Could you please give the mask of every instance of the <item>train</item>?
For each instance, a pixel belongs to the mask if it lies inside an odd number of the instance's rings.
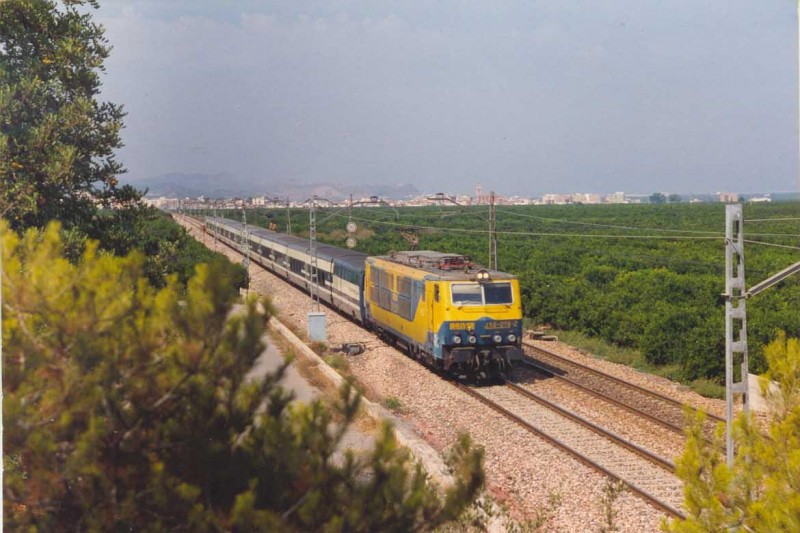
[[[243,224],[227,218],[205,217],[203,230],[238,250],[247,242],[251,260],[308,293],[313,282],[320,300],[357,323],[376,333],[386,342],[403,348],[410,356],[449,375],[471,381],[508,379],[522,356],[522,309],[519,282],[513,274],[481,268],[464,255],[431,251],[401,251],[382,256],[373,256],[353,250],[316,243],[316,271],[312,272],[312,253],[309,240]]]

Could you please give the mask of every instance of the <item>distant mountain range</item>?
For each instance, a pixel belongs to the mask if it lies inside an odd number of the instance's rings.
[[[420,192],[411,184],[387,185],[383,184],[367,185],[352,185],[336,183],[255,183],[251,180],[240,178],[226,174],[206,174],[172,173],[134,181],[127,182],[139,190],[147,190],[147,197],[196,197],[203,196],[209,198],[252,197],[266,196],[270,197],[289,198],[295,201],[301,201],[314,195],[336,202],[347,199],[351,194],[356,198],[378,196],[382,198],[403,199],[419,196]]]

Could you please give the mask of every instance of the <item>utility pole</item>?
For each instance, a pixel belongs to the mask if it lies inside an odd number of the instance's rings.
[[[246,208],[243,207],[243,223],[244,225],[242,235],[243,242],[241,243],[243,256],[242,265],[246,271],[246,294],[249,290],[250,278],[249,272],[250,254],[249,233],[246,218]]]
[[[217,229],[217,225],[215,222],[214,229],[214,249],[216,252],[217,244],[218,233]],[[214,204],[213,211],[213,215],[215,219],[217,218],[216,201]]]
[[[489,230],[489,270],[499,270],[497,252],[496,220],[496,199],[495,192],[491,190],[490,197],[490,207]]]
[[[744,250],[742,208],[741,204],[726,205],[726,232],[725,241],[726,249],[725,336],[726,423],[726,456],[728,465],[733,466],[734,451],[733,438],[734,394],[743,394],[744,411],[749,413],[747,336],[746,321],[746,300],[744,262]],[[736,381],[734,364],[740,363],[739,381]]]
[[[309,219],[309,252],[311,264],[309,266],[309,292],[311,296],[311,310],[307,316],[308,337],[312,341],[322,342],[327,341],[326,322],[326,315],[320,308],[318,283],[319,279],[318,270],[316,214],[316,205],[317,197],[313,195],[310,202]]]
[[[350,223],[352,223],[352,215],[353,201],[353,197],[350,193],[349,198],[350,200],[348,206],[348,228]]]
[[[289,199],[288,195],[286,199],[287,219],[287,235],[292,235],[291,226],[291,212]]]
[[[749,412],[747,338],[746,323],[746,299],[756,295],[794,274],[800,273],[800,262],[795,263],[745,291],[742,204],[726,205],[726,291],[725,295],[726,307],[726,457],[728,466],[733,466],[734,452],[732,434],[734,393],[743,395],[745,413]],[[740,381],[736,382],[735,367],[736,362],[740,362]]]
[[[309,240],[310,260],[311,262],[309,274],[309,290],[312,302],[312,312],[320,312],[318,288],[317,283],[317,265],[318,261],[317,254],[316,223],[316,201],[317,197],[313,196],[310,203],[309,220]]]

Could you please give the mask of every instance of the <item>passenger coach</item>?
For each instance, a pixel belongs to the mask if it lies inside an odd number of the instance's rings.
[[[362,291],[366,254],[319,243],[317,247],[317,268],[316,275],[320,300],[325,302],[356,321],[363,323],[364,313]],[[311,253],[308,239],[278,233],[258,227],[248,226],[246,233],[251,252],[251,259],[276,274],[306,291],[310,289]],[[241,249],[245,236],[245,227],[242,223],[228,219],[206,217],[206,231],[212,234],[216,232],[219,238],[234,248]]]

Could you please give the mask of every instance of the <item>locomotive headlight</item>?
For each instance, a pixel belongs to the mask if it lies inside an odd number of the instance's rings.
[[[498,344],[502,342],[502,336],[498,334],[497,334],[493,336],[493,338],[494,342]]]
[[[474,335],[470,335],[468,338],[469,343],[471,344],[475,344],[477,341],[477,339]]]
[[[513,334],[509,334],[507,338],[508,338],[508,341],[512,343],[516,341],[516,336]]]
[[[461,344],[462,340],[460,336],[456,335],[454,337],[453,335],[452,342],[455,344]]]

